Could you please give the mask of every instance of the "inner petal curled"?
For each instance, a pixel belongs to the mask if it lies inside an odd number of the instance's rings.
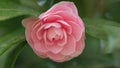
[[[47,38],[51,41],[59,40],[62,36],[63,38],[63,33],[61,29],[59,28],[49,28],[47,32]]]

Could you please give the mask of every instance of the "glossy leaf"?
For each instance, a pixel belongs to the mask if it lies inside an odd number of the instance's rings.
[[[109,27],[113,26],[114,27],[118,27],[119,29],[120,25],[120,24],[116,22],[106,20],[102,19],[97,19],[89,18],[85,18],[87,19],[83,19],[84,23],[85,23],[86,31],[88,34],[94,37],[101,39],[106,39],[108,35],[110,35],[112,34],[108,32],[110,31],[109,28],[108,29],[105,27]]]
[[[113,52],[117,47],[119,49],[120,48],[119,45],[118,41],[120,41],[120,24],[116,22],[106,20],[102,19],[84,19],[85,24],[86,28],[86,33],[98,39],[100,39],[101,43],[101,47],[103,52],[106,53],[110,53]]]
[[[14,64],[18,56],[25,46],[26,42],[24,41],[19,44],[15,44],[17,45],[13,46],[6,51],[1,57],[0,55],[0,60],[1,64],[0,62],[0,68],[13,68],[14,66]]]
[[[119,44],[120,38],[120,27],[110,26],[111,27],[107,26],[109,27],[106,26],[106,29],[108,29],[109,36],[108,39],[108,44],[109,46],[104,47],[106,48],[106,52],[110,53],[116,51],[114,50],[119,50],[120,48]]]
[[[4,35],[5,36],[0,37],[0,55],[1,55],[8,49],[12,46],[13,46],[22,42],[23,41],[25,41],[24,30],[22,29],[18,29],[20,30],[17,30],[8,34]]]
[[[28,7],[16,2],[17,1],[9,1],[11,0],[8,1],[4,0],[6,1],[1,1],[0,4],[0,20],[3,20],[15,17],[22,15],[28,15],[37,16],[39,12],[36,10],[30,7]]]
[[[26,45],[26,46],[21,53],[17,60],[15,64],[15,67],[13,68],[54,68],[54,64],[53,66],[51,63],[49,63],[48,59],[44,59],[37,56],[33,51],[29,45]]]
[[[1,21],[0,22],[0,38],[4,35],[12,32],[18,29],[23,28],[22,23],[21,25],[21,20],[25,18],[27,16],[20,16],[18,17],[17,17],[5,20]]]

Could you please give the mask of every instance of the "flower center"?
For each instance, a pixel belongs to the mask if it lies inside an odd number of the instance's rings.
[[[47,38],[51,41],[55,41],[61,39],[62,39],[63,35],[63,33],[61,29],[60,28],[56,28],[52,27],[48,29],[47,34]]]

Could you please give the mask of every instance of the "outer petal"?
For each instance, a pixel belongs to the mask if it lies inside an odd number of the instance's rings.
[[[80,25],[75,22],[69,21],[69,23],[72,27],[72,34],[78,42],[81,38],[82,36],[83,31],[84,33],[84,28],[80,26],[82,25]]]
[[[65,61],[64,57],[65,59],[65,56],[59,53],[57,54],[51,53],[53,52],[48,52],[47,54],[49,58],[57,62],[61,62]]]
[[[40,19],[38,18],[27,18],[23,20],[22,19],[22,23],[24,27],[27,27],[31,25]]]
[[[68,36],[68,39],[66,40],[68,40],[66,45],[64,45],[64,48],[61,52],[61,54],[66,55],[70,55],[75,52],[76,45],[76,41],[73,36]]]
[[[47,54],[39,51],[35,51],[37,50],[33,48],[33,51],[39,56],[43,58],[47,58],[48,57]]]
[[[35,28],[34,28],[31,33],[32,41],[33,39],[35,45],[36,41],[39,41],[39,38],[37,36],[37,32],[39,27]]]
[[[77,21],[77,17],[74,13],[70,12],[62,11],[57,11],[59,12],[54,12],[55,15],[57,15],[61,16],[64,20],[65,21]]]
[[[74,4],[73,2],[61,1],[63,2],[60,2],[56,4],[52,7],[50,8],[52,9],[50,9],[46,12],[40,16],[40,17],[44,15],[45,13],[45,15],[51,13],[53,13],[59,11],[65,11],[75,13],[73,14],[78,15],[77,9]]]
[[[73,2],[69,2],[63,1],[61,2],[57,5],[61,5],[66,6],[72,9],[73,13],[76,13],[74,14],[78,15],[77,9]]]
[[[55,45],[46,45],[46,48],[51,52],[55,54],[59,53],[63,48],[64,47],[60,46],[53,44]]]
[[[83,51],[85,47],[84,34],[83,32],[81,39],[76,43],[76,51],[70,56],[75,57],[81,54]]]
[[[81,28],[84,28],[84,24],[81,18],[79,17],[81,16],[77,17],[77,20],[75,22],[81,26]]]
[[[26,29],[25,33],[27,42],[31,45],[29,46],[33,46],[34,44],[34,43],[31,36],[32,29],[31,31],[31,26],[27,28]]]
[[[34,45],[34,48],[36,51],[45,53],[48,52],[47,47],[46,49],[45,44],[43,40],[40,41],[38,40],[37,39]]]
[[[26,27],[26,31],[25,32],[26,38],[28,42],[31,46],[34,46],[34,39],[32,39],[33,34],[32,36],[34,28],[34,27],[38,22],[39,24],[39,20],[37,19],[31,18],[27,18],[29,19],[24,19],[22,22],[22,24]],[[36,35],[35,34],[35,36],[36,36]]]

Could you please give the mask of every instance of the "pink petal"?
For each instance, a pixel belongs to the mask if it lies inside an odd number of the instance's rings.
[[[52,27],[48,29],[47,33],[47,37],[50,41],[55,41],[60,39],[62,37],[60,36],[64,36],[63,35],[62,29],[58,28],[52,28]],[[53,40],[53,39],[54,39],[55,40]]]
[[[72,34],[78,42],[81,38],[83,31],[84,33],[84,28],[80,26],[80,25],[75,22],[69,21],[69,23],[72,27]]]
[[[58,20],[63,20],[63,18],[61,16],[52,14],[50,15],[49,15],[45,17],[45,16],[40,19],[43,19],[43,22],[48,22],[49,23],[50,22],[54,22]]]
[[[57,45],[62,46],[64,46],[67,42],[67,35],[64,29],[63,30],[63,38],[59,40],[58,39]]]
[[[58,62],[62,62],[66,60],[64,58],[66,57],[64,55],[57,53],[59,54],[55,54],[51,52],[48,52],[47,54],[49,58],[53,60],[54,61]]]
[[[37,39],[34,45],[34,48],[36,51],[45,53],[48,52],[48,51],[45,46],[45,44],[42,39],[41,41],[38,40]]]
[[[46,48],[53,53],[57,54],[58,53],[64,48],[61,46],[56,45],[54,42],[48,40],[47,38],[46,31],[44,33],[44,39]]]
[[[48,40],[53,41],[53,39],[54,39],[56,35],[55,31],[51,28],[51,30],[50,28],[47,32],[47,35],[46,36]]]
[[[38,41],[39,40],[36,34],[38,30],[39,27],[35,28],[34,28],[31,33],[32,41],[33,39],[35,45],[36,41]]]
[[[45,31],[44,37],[45,45],[47,49],[53,53],[57,54],[58,53],[62,50],[63,47],[61,46],[56,45],[55,43],[48,40],[47,40],[46,36],[46,32]]]
[[[61,1],[63,2],[60,2],[56,4],[48,10],[45,14],[45,15],[51,13],[53,13],[59,11],[65,11],[73,13],[76,15],[78,15],[77,9],[74,4],[73,2]]]
[[[31,27],[31,26],[27,28],[26,29],[25,33],[27,42],[31,45],[30,46],[34,45],[34,43],[31,37],[31,31],[32,33]]]
[[[39,51],[35,51],[37,50],[33,48],[33,51],[39,56],[43,58],[47,58],[47,54]]]
[[[59,3],[58,3],[54,5],[46,12],[45,11],[45,15],[51,13],[53,13],[59,11],[67,11],[72,12],[71,8],[70,8],[67,6],[62,5]],[[59,4],[60,4],[60,5],[59,6]]]
[[[66,6],[72,9],[73,13],[76,13],[74,14],[78,15],[77,9],[73,2],[62,1],[61,3],[60,1],[58,5],[61,5]]]
[[[31,25],[30,23],[28,28],[28,25],[25,32],[26,38],[26,39],[32,48],[34,44],[34,39],[32,39],[32,34],[34,27],[35,24],[39,22],[39,20],[35,21],[33,24],[31,21]],[[26,22],[28,21],[26,20],[30,21],[29,17],[28,19],[24,20],[23,23],[24,24]],[[32,18],[31,20],[33,21]]]
[[[69,21],[76,21],[78,16],[79,15],[76,15],[72,12],[68,11],[60,10],[59,11],[51,12],[50,14],[46,13],[42,13],[44,14],[40,15],[39,19],[40,18],[44,20],[45,17],[48,17],[52,15],[56,15],[62,18],[63,19],[62,20]],[[56,19],[58,20],[54,20],[57,21],[62,19]],[[53,17],[52,21],[54,19]],[[49,22],[49,21],[48,20],[48,22]]]
[[[36,33],[37,38],[40,40],[43,38],[43,34],[45,30],[44,29],[46,25],[40,25],[40,24],[39,22],[36,26],[35,28],[34,26],[34,30],[37,30]]]
[[[62,26],[60,24],[56,23],[47,23],[45,24],[40,26],[40,24],[36,25],[37,26],[33,28],[35,29],[38,28],[37,33],[36,31],[38,39],[41,40],[43,37],[43,33],[45,30],[46,29],[47,29],[53,26],[53,27],[60,28]]]
[[[76,43],[76,50],[71,56],[75,57],[81,54],[83,51],[85,47],[84,34],[83,32],[82,38]]]
[[[84,24],[81,18],[79,17],[81,16],[77,17],[77,20],[75,22],[81,26],[81,28],[84,28]]]
[[[68,40],[66,45],[64,45],[64,47],[62,51],[61,50],[61,54],[66,55],[70,55],[75,52],[76,44],[76,42],[73,36],[68,36],[67,40]]]
[[[55,43],[53,42],[49,40],[48,40],[47,36],[47,32],[45,31],[43,35],[43,39],[46,45],[53,45]]]
[[[55,15],[57,15],[61,16],[64,20],[65,21],[76,21],[78,16],[77,16],[71,12],[61,11],[57,11],[59,12],[54,12]]]
[[[59,46],[55,44],[53,45],[46,45],[46,48],[51,52],[55,54],[59,53],[63,48],[62,46]]]
[[[24,27],[28,27],[28,26],[33,24],[34,23],[38,20],[40,19],[38,18],[27,18],[23,20],[22,19],[22,23]]]
[[[66,22],[62,20],[58,20],[57,22],[61,24],[61,25],[64,29],[64,31],[65,29],[67,33],[70,34],[72,33],[72,29],[71,25],[70,25]]]
[[[62,26],[58,23],[53,23],[55,22],[51,23],[46,23],[46,25],[44,29],[47,29],[51,27],[60,28]]]

